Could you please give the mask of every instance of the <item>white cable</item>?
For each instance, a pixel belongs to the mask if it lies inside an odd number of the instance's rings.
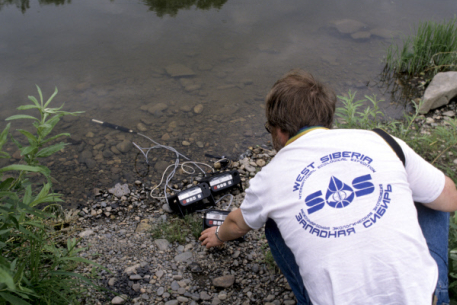
[[[229,205],[224,209],[227,210],[228,210],[232,203],[234,196],[231,194],[227,194],[223,196],[220,199],[215,202],[215,204],[219,203],[223,198],[228,196],[232,197],[230,199]]]
[[[171,151],[176,154],[176,159],[174,164],[168,166],[163,173],[160,183],[150,191],[151,198],[158,199],[166,199],[168,203],[167,194],[167,188],[168,188],[174,191],[179,191],[170,187],[169,183],[174,176],[179,165],[179,157],[181,156],[187,160],[190,160],[186,156],[180,153],[174,148],[170,146],[161,145],[152,139],[147,136],[140,133],[136,133],[141,136],[142,136],[150,141],[155,144],[155,146],[146,148],[141,147],[135,143],[132,142],[135,147],[142,153],[146,160],[146,163],[149,164],[148,160],[148,156],[149,152],[153,149],[159,148],[163,148]],[[205,163],[201,162],[190,161],[186,161],[181,164],[181,168],[185,173],[190,174],[194,174],[196,169],[186,164],[192,164],[198,168],[205,176],[206,173],[198,164],[204,165],[211,168],[213,173],[214,171],[213,167]],[[164,179],[166,173],[170,167],[174,167],[170,174],[166,178],[163,197],[158,197],[153,195],[153,191],[160,187]],[[193,171],[191,172],[185,169],[185,167],[189,168]],[[227,158],[224,158],[217,161],[219,162]],[[230,205],[232,201],[231,199]]]

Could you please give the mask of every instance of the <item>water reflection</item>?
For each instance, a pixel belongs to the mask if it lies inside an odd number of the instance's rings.
[[[0,11],[1,11],[3,7],[10,5],[14,5],[24,13],[29,9],[30,9],[30,0],[0,0]],[[71,3],[71,0],[38,0],[39,5],[50,5],[48,4],[62,5]]]
[[[219,9],[228,1],[226,0],[143,0],[144,4],[148,6],[151,11],[155,11],[157,16],[161,17],[165,15],[176,16],[179,10],[187,10],[194,6],[199,9],[206,10],[214,8]]]
[[[228,0],[141,0],[147,7],[148,5],[150,11],[155,11],[157,16],[162,17],[165,15],[169,15],[173,17],[177,15],[179,10],[189,10],[194,6],[198,9],[204,10],[213,9],[220,9]],[[30,0],[0,0],[0,12],[5,7],[9,5],[14,5],[24,13],[30,8]],[[39,6],[52,4],[57,5],[71,4],[71,0],[38,0]],[[109,0],[112,2],[115,0]]]

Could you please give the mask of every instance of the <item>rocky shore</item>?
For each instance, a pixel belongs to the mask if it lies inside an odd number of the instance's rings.
[[[268,248],[263,229],[249,232],[246,236],[244,242],[236,241],[226,243],[223,247],[209,250],[201,246],[197,239],[198,234],[192,234],[191,230],[182,230],[181,242],[177,242],[175,237],[157,233],[162,228],[172,226],[180,221],[179,226],[186,222],[172,212],[164,199],[155,199],[150,196],[151,182],[137,180],[130,184],[118,184],[110,190],[94,189],[92,197],[76,211],[76,220],[70,224],[70,237],[81,237],[79,247],[84,248],[80,255],[105,267],[109,272],[102,270],[92,271],[93,266],[80,267],[77,271],[91,277],[95,277],[95,282],[108,291],[97,291],[89,287],[86,295],[81,296],[81,302],[88,304],[247,304],[296,304],[295,298],[287,282],[275,266]],[[274,157],[276,151],[263,147],[255,147],[247,150],[238,161],[232,161],[226,166],[220,163],[213,163],[215,171],[222,171],[236,169],[240,172],[244,191],[249,185],[249,180]],[[416,119],[423,133],[427,133],[432,128],[449,125],[448,120],[456,116],[456,102],[452,101],[448,105]],[[183,190],[196,184],[204,176],[194,174],[173,184],[173,188]],[[245,193],[235,189],[230,192],[234,195],[231,209],[237,209],[243,200]],[[202,220],[195,217],[192,221],[202,229]],[[229,203],[226,199],[217,204],[220,210]],[[163,185],[161,190],[154,193],[154,197],[163,193]]]
[[[96,275],[98,284],[110,291],[106,292],[89,289],[87,295],[81,297],[81,301],[90,304],[266,304],[295,304],[295,298],[286,281],[266,256],[268,251],[267,244],[263,230],[253,231],[247,234],[244,242],[236,241],[228,242],[221,248],[208,249],[202,247],[194,235],[188,234],[183,237],[185,241],[181,243],[170,241],[166,237],[154,238],[153,233],[159,226],[170,225],[179,218],[172,213],[163,199],[152,199],[142,181],[136,181],[132,184],[118,185],[114,188],[106,191],[95,189],[96,193],[79,212],[79,219],[71,225],[75,227],[71,235],[82,238],[79,246],[87,249],[81,252],[80,256],[91,260],[107,268],[111,273],[100,269]],[[237,169],[240,173],[244,190],[248,185],[249,179],[272,159],[276,152],[260,147],[245,151],[245,158],[229,165],[223,169],[220,163],[215,163],[214,167],[220,170]],[[244,197],[244,193],[233,189],[234,198],[231,208],[238,208]],[[197,183],[201,176],[196,176],[185,180],[182,189],[192,186]],[[91,265],[77,270],[81,273],[94,276]],[[217,207],[225,206],[228,202],[224,199]]]

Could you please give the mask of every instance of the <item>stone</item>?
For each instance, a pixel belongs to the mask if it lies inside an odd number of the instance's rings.
[[[165,69],[167,73],[170,77],[187,77],[192,76],[196,75],[195,74],[193,70],[181,64],[173,64],[166,67],[165,68]]]
[[[115,279],[117,278],[111,278],[108,283],[109,286],[114,286],[117,280]]]
[[[427,118],[425,119],[427,120],[425,120],[427,124],[431,124],[436,122],[435,121],[433,118],[429,117]]]
[[[266,166],[264,165],[266,164],[265,160],[261,159],[257,159],[259,160],[256,160],[256,165],[260,167]]]
[[[138,123],[137,125],[137,129],[142,132],[143,132],[147,131],[147,127],[142,123]]]
[[[89,131],[86,135],[87,138],[93,138],[94,137],[94,133]]]
[[[218,305],[222,302],[221,301],[218,297],[219,296],[215,296],[213,299],[211,304],[214,305]]]
[[[130,267],[127,267],[124,271],[124,273],[128,274],[126,275],[131,275],[131,274],[136,272],[136,268],[137,270],[140,266],[140,264],[136,264]]]
[[[170,286],[173,291],[177,291],[180,287],[178,283],[176,282],[178,281],[173,281]]]
[[[343,20],[338,20],[333,23],[336,28],[340,33],[345,34],[352,34],[360,31],[365,28],[367,26],[363,23],[355,20],[349,19],[341,19]]]
[[[177,301],[181,303],[186,303],[190,300],[187,298],[182,296],[178,296],[180,297],[177,297]]]
[[[394,32],[387,29],[381,28],[375,28],[371,30],[370,31],[371,35],[379,37],[385,39],[390,39],[395,37],[396,36]]]
[[[445,111],[447,112],[443,112],[442,115],[445,116],[451,117],[455,116],[455,112],[453,111]]]
[[[187,105],[183,105],[185,106],[180,107],[180,110],[184,112],[190,112],[192,110],[191,106]]]
[[[123,295],[124,296],[117,296],[112,299],[111,304],[124,304],[126,301],[127,297]]]
[[[178,305],[179,303],[179,301],[177,300],[171,300],[169,301],[168,301],[164,304],[167,305]]]
[[[164,239],[158,239],[154,240],[154,242],[157,246],[159,249],[159,250],[163,251],[168,250],[170,243],[169,244],[168,240]]]
[[[200,293],[200,299],[204,300],[204,301],[212,299],[211,298],[211,297],[207,292],[203,291],[201,292]]]
[[[118,154],[120,154],[120,151],[115,147],[117,146],[113,146],[110,148],[111,152],[112,152],[117,155]]]
[[[203,105],[201,104],[199,104],[195,106],[194,109],[194,113],[199,114],[203,111]]]
[[[354,40],[365,40],[370,38],[371,37],[371,33],[367,31],[358,31],[360,32],[352,33],[351,36]]]
[[[168,109],[168,105],[167,105],[163,103],[159,103],[155,104],[149,105],[148,110],[149,113],[154,114],[157,112],[162,112]]]
[[[182,144],[184,146],[190,146],[191,144],[191,143],[187,141],[183,141]]]
[[[167,133],[165,133],[162,137],[161,139],[165,141],[171,140],[170,139],[170,135]]]
[[[196,144],[199,148],[203,148],[204,147],[204,143],[200,141],[197,141]]]
[[[89,236],[93,234],[95,232],[92,230],[87,230],[82,232],[79,234],[79,238],[80,236],[81,238]]]
[[[159,280],[164,274],[164,271],[162,270],[158,270],[155,274]]]
[[[175,261],[179,263],[180,262],[188,261],[192,259],[193,255],[192,256],[192,252],[185,252],[175,256],[174,259]]]
[[[132,289],[137,292],[141,289],[141,285],[138,283],[136,283],[132,285]]]
[[[168,203],[167,203],[163,205],[162,208],[165,212],[169,213],[173,213],[173,211],[170,207]]]
[[[114,188],[109,189],[108,192],[119,198],[130,193],[130,189],[128,188],[128,184],[124,184],[122,185],[119,183],[117,183]]]
[[[123,153],[127,153],[133,146],[133,145],[130,141],[124,140],[116,145],[116,147],[119,151]]]
[[[457,159],[456,159],[452,161],[454,162],[453,163],[457,165]]]
[[[232,286],[235,280],[235,276],[231,275],[227,275],[219,277],[213,279],[212,283],[215,287],[226,288]]]
[[[164,293],[165,289],[164,291],[164,287],[159,287],[157,291],[157,295],[160,296]]]
[[[164,161],[157,161],[154,165],[154,169],[161,174],[163,173],[170,164],[168,162]]]
[[[223,292],[222,292],[218,294],[218,298],[221,300],[226,300],[227,298],[227,294]]]
[[[451,99],[457,95],[457,72],[442,72],[435,75],[435,76],[425,91],[423,99],[424,101],[419,111],[421,114],[425,114],[430,110],[448,104]]]
[[[135,233],[137,233],[148,232],[152,230],[152,226],[146,222],[148,221],[146,220],[141,222],[140,222],[137,227],[135,231]]]

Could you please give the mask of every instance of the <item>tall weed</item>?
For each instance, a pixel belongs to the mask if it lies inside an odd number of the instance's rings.
[[[22,162],[0,168],[0,304],[77,304],[80,296],[81,283],[86,282],[90,283],[88,279],[72,271],[78,263],[93,263],[76,255],[83,249],[77,248],[78,240],[69,238],[65,247],[54,241],[55,233],[45,220],[55,216],[40,210],[36,207],[42,203],[51,204],[56,204],[62,200],[60,195],[52,192],[51,172],[48,168],[40,164],[39,159],[47,157],[64,148],[64,143],[51,144],[54,140],[69,135],[65,133],[49,136],[61,117],[65,115],[76,115],[81,112],[66,112],[61,110],[62,106],[58,108],[48,108],[50,103],[57,93],[57,88],[51,97],[45,102],[38,86],[39,100],[32,96],[28,97],[34,104],[19,106],[19,110],[36,109],[39,113],[39,117],[21,114],[8,117],[7,121],[19,119],[33,120],[34,133],[21,129],[17,130],[28,139],[28,145],[23,145],[10,134],[10,122],[0,134],[0,158],[10,158],[9,154],[2,149],[10,136],[21,152]],[[37,173],[43,176],[46,182],[40,187],[32,183],[29,177],[31,173]]]
[[[430,73],[432,76],[441,71],[453,71],[457,70],[457,17],[455,17],[447,22],[437,23],[432,21],[422,22],[418,25],[415,35],[411,36],[405,38],[401,47],[396,44],[392,44],[387,50],[386,63],[388,68],[397,73],[406,73],[410,75],[417,75],[420,73]]]

